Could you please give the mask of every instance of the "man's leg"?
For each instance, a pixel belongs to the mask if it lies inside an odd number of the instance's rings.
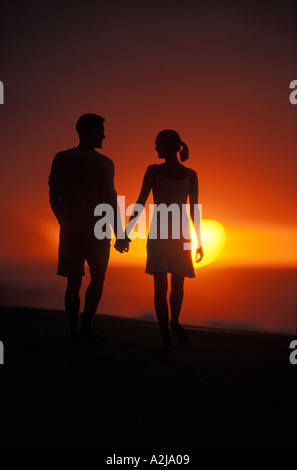
[[[68,321],[70,336],[70,341],[75,342],[78,338],[78,323],[79,319],[80,299],[79,293],[82,281],[82,276],[68,276],[67,279],[67,288],[65,294],[65,308],[66,316]]]
[[[97,275],[91,274],[91,280],[89,285],[86,291],[85,298],[85,304],[82,323],[82,328],[86,329],[90,329],[91,325],[93,319],[100,301],[102,295],[105,275]]]
[[[102,338],[93,334],[91,329],[91,325],[102,295],[105,277],[109,259],[110,249],[110,240],[106,239],[102,240],[97,240],[92,232],[86,239],[86,260],[89,266],[91,280],[85,295],[85,303],[83,317],[80,329],[80,334],[88,340],[104,344],[105,340]]]

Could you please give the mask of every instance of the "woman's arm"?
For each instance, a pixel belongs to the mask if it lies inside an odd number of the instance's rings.
[[[157,171],[157,165],[154,164],[149,166],[146,171],[143,180],[141,189],[137,200],[135,204],[133,209],[132,214],[127,225],[126,231],[127,237],[131,231],[136,223],[145,205],[149,195],[154,183]]]
[[[198,179],[197,174],[194,170],[190,170],[190,191],[189,195],[190,203],[190,213],[191,219],[193,223],[198,243],[198,246],[196,250],[196,257],[195,261],[197,262],[201,261],[204,255],[202,245],[202,241],[201,224],[202,222],[198,204]]]

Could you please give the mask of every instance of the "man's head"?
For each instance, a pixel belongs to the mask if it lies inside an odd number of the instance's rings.
[[[105,137],[104,130],[104,125],[105,119],[101,116],[96,114],[92,114],[88,113],[88,114],[81,115],[76,124],[76,129],[78,133],[80,141],[80,144],[85,145],[89,147],[100,148],[102,147],[102,142]]]

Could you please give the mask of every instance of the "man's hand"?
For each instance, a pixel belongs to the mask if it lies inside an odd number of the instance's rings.
[[[117,239],[114,245],[114,247],[117,251],[121,253],[130,251],[129,250],[129,245],[131,241],[131,239],[129,239],[126,235],[126,238],[124,239]]]

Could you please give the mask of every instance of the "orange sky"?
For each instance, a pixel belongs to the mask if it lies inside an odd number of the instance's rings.
[[[203,218],[220,222],[225,229],[225,240],[218,256],[211,266],[230,267],[296,267],[297,203],[296,191],[297,107],[289,102],[289,84],[296,77],[296,56],[297,38],[294,14],[284,1],[269,6],[261,2],[246,4],[228,1],[203,3],[176,0],[152,3],[143,1],[87,2],[61,2],[28,3],[13,0],[4,4],[0,22],[2,55],[0,71],[5,90],[5,104],[0,106],[1,190],[0,208],[1,220],[0,261],[55,261],[57,252],[57,226],[49,207],[47,181],[53,156],[59,151],[77,145],[76,119],[85,112],[95,112],[106,117],[106,137],[102,151],[114,160],[116,171],[115,181],[118,194],[125,195],[127,206],[136,201],[146,167],[157,161],[154,143],[156,134],[162,129],[172,128],[178,131],[190,150],[189,166],[197,171],[199,179],[199,201],[203,206]],[[121,263],[125,266],[145,263],[145,242],[135,242],[129,255],[123,259],[113,251],[110,265]]]
[[[295,76],[296,29],[291,15],[285,7],[276,6],[265,11],[253,5],[239,7],[229,2],[199,6],[176,1],[153,7],[132,1],[125,7],[118,1],[114,9],[101,2],[83,8],[75,1],[70,11],[64,4],[47,3],[44,10],[36,4],[26,7],[16,1],[6,5],[2,21],[3,46],[5,50],[1,79],[5,87],[5,105],[0,106],[1,128],[1,193],[0,210],[2,222],[0,257],[54,257],[54,252],[45,239],[51,239],[55,221],[49,209],[47,179],[55,152],[77,145],[77,136],[74,126],[79,115],[85,112],[101,113],[106,119],[106,137],[102,151],[114,160],[116,169],[116,187],[119,195],[126,195],[126,206],[136,201],[146,167],[157,160],[154,144],[156,134],[163,128],[175,128],[190,147],[189,165],[197,171],[200,185],[199,201],[203,206],[203,218],[217,220],[225,227],[226,243],[220,261],[297,265],[297,254],[292,242],[297,233],[296,160],[297,139],[296,126],[296,108],[289,101],[289,84]],[[182,35],[175,33],[176,20]]]

